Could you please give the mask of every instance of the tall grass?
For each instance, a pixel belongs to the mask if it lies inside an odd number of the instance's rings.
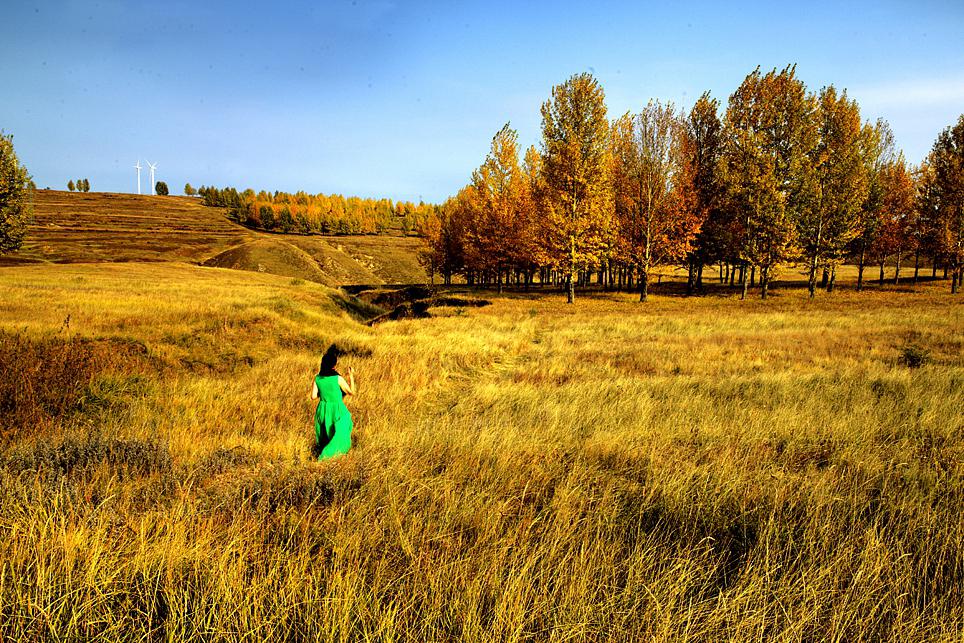
[[[843,293],[807,302],[804,293],[778,293],[772,300],[654,298],[642,307],[630,295],[585,297],[574,308],[553,297],[502,297],[493,306],[367,328],[336,302],[337,294],[314,284],[185,266],[44,266],[0,271],[0,327],[46,368],[28,370],[34,384],[47,372],[43,347],[90,341],[144,346],[144,356],[92,363],[76,372],[77,399],[101,399],[97,404],[68,404],[33,431],[21,428],[0,454],[0,636],[3,640],[958,641],[964,635],[964,336],[960,303],[928,285],[916,293]],[[310,404],[306,398],[319,353],[332,340],[349,349],[362,395],[349,401],[356,421],[355,450],[327,464],[312,462]],[[927,359],[910,367],[906,347],[926,352]]]

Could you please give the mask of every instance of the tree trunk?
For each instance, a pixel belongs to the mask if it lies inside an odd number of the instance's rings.
[[[755,266],[751,266],[750,275],[750,287],[754,287],[755,285],[756,271],[756,267]]]
[[[503,294],[503,279],[502,281],[503,271],[497,268],[496,275],[498,294]],[[506,280],[508,280],[508,275],[506,275]]]
[[[883,286],[884,280],[884,261],[882,260],[879,265],[879,285]]]
[[[574,303],[575,291],[576,265],[576,245],[575,236],[570,235],[570,251],[568,273],[567,303],[571,304]]]
[[[821,217],[817,232],[816,242],[811,259],[811,263],[808,282],[808,286],[809,296],[811,299],[815,297],[816,273],[822,239],[822,226],[823,222]]]
[[[857,290],[860,291],[863,289],[863,276],[865,264],[865,241],[862,240],[861,242],[859,258],[858,263],[858,271]]]
[[[745,300],[747,292],[747,288],[748,284],[747,279],[747,273],[745,269],[745,263],[743,264],[743,268],[741,271],[741,280],[742,290],[740,298],[741,300]]]
[[[704,265],[701,261],[698,266],[697,271],[696,284],[697,290],[702,291],[703,289],[703,285],[702,281],[703,275],[703,269]]]
[[[901,250],[899,249],[896,256],[896,264],[894,280],[894,284],[897,285],[899,282],[899,278],[901,263],[901,256],[902,258]]]
[[[725,283],[724,274],[724,262],[720,261],[719,264],[719,281],[722,285],[723,284]]]
[[[764,267],[761,267],[760,276],[761,294],[761,298],[765,300],[768,298],[768,291],[769,281],[768,268]]]
[[[916,287],[919,278],[920,258],[920,250],[919,248],[915,250],[914,272],[913,283]]]
[[[810,265],[808,275],[808,292],[811,299],[815,297],[817,264],[817,256],[815,253],[810,259]]]
[[[833,292],[835,287],[836,273],[836,265],[830,269],[829,279],[825,290],[829,293]]]
[[[641,268],[639,276],[639,280],[640,302],[646,302],[648,297],[648,288],[649,276],[647,268]]]

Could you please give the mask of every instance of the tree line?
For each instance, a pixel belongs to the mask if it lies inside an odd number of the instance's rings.
[[[577,74],[555,87],[542,108],[542,144],[520,151],[517,134],[507,123],[493,138],[489,154],[460,191],[441,206],[426,228],[429,246],[422,259],[428,272],[449,282],[458,275],[471,284],[490,285],[548,283],[564,286],[572,303],[576,288],[594,281],[607,287],[637,289],[645,301],[654,269],[679,266],[688,270],[687,292],[702,289],[704,266],[719,266],[721,280],[740,287],[744,298],[752,285],[765,298],[774,279],[789,266],[804,266],[811,298],[818,287],[833,290],[839,265],[850,261],[858,266],[857,289],[865,287],[865,267],[876,265],[883,283],[885,263],[894,262],[896,283],[906,260],[912,259],[915,282],[925,259],[935,275],[939,267],[952,273],[952,293],[960,288],[964,258],[964,115],[939,135],[927,159],[915,168],[906,162],[886,121],[863,122],[857,102],[831,85],[812,93],[796,75],[795,65],[777,71],[753,70],[730,97],[725,110],[707,91],[687,113],[668,103],[652,100],[639,112],[608,119],[603,88],[591,74]]]
[[[220,188],[202,186],[195,191],[204,199],[206,205],[226,208],[231,219],[252,228],[281,233],[308,234],[386,234],[400,231],[404,234],[423,234],[429,220],[436,216],[437,206],[424,203],[394,202],[390,199],[377,199],[319,194],[274,192]]]
[[[85,179],[77,179],[76,182],[73,180],[68,180],[67,187],[70,192],[76,191],[85,193],[90,191],[90,184],[88,179],[84,178]]]

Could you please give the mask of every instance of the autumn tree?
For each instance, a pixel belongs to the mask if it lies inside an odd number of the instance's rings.
[[[886,121],[879,119],[875,124],[866,123],[862,129],[860,142],[861,154],[861,163],[866,189],[863,202],[858,213],[856,224],[857,232],[850,244],[850,254],[856,259],[858,267],[857,290],[863,290],[866,261],[877,236],[882,232],[883,185],[882,180],[884,170],[895,158],[894,139],[891,129]]]
[[[893,252],[895,256],[895,268],[894,283],[899,284],[901,262],[913,243],[913,230],[915,211],[915,186],[912,172],[901,153],[895,161],[887,167],[884,176],[883,203],[884,217],[892,226]]]
[[[29,186],[31,181],[26,169],[20,163],[15,153],[11,135],[0,134],[0,254],[16,250],[21,246],[26,230],[26,224],[32,210],[30,199],[31,190]]]
[[[470,210],[474,207],[471,203],[473,196],[471,187],[465,187],[455,196],[447,200],[440,208],[438,214],[426,228],[426,249],[420,256],[421,264],[432,274],[437,273],[442,276],[445,284],[451,284],[454,276],[463,272],[466,268],[465,253],[466,222],[470,215]]]
[[[928,254],[931,258],[933,274],[936,274],[937,262],[941,252],[940,241],[941,224],[939,203],[933,159],[932,153],[916,169],[914,179],[915,189],[914,217],[911,234],[914,238],[915,265],[914,284],[918,280],[921,254]]]
[[[880,174],[880,204],[878,214],[877,228],[868,249],[870,257],[879,267],[878,283],[883,284],[886,261],[893,256],[897,256],[895,278],[899,278],[900,258],[908,243],[908,218],[913,207],[913,184],[903,155],[899,154],[883,167]]]
[[[726,206],[739,224],[742,298],[747,291],[747,268],[752,265],[760,269],[761,296],[766,297],[770,280],[780,265],[793,259],[797,255],[795,219],[809,199],[813,173],[808,161],[814,135],[813,118],[813,98],[807,94],[803,83],[795,78],[795,67],[788,67],[778,73],[774,70],[764,75],[757,69],[748,76],[730,98],[724,125],[725,146],[720,165],[722,178],[726,187]]]
[[[523,260],[518,243],[519,239],[525,236],[527,191],[528,185],[519,161],[517,134],[507,123],[493,138],[490,152],[481,166],[473,173],[471,186],[475,191],[474,203],[477,207],[474,225],[471,230],[471,247],[477,254],[476,262],[479,267],[494,271],[499,293],[503,287],[503,279],[508,280],[509,268],[520,266]]]
[[[194,196],[198,193],[193,186],[189,182],[185,184],[184,190],[184,194],[188,196]]]
[[[844,259],[848,245],[859,233],[860,212],[867,195],[867,178],[862,161],[862,128],[858,104],[849,99],[845,92],[839,95],[832,85],[821,90],[814,115],[818,128],[817,141],[811,152],[810,165],[807,169],[812,169],[812,194],[810,199],[802,203],[796,219],[798,238],[808,263],[808,288],[810,297],[814,298],[818,268],[822,267],[829,276],[828,290],[832,290],[838,265]]]
[[[921,255],[930,251],[933,255],[934,245],[934,227],[935,219],[934,214],[933,167],[926,158],[920,165],[914,168],[912,178],[913,188],[912,205],[907,230],[909,249],[914,254],[914,270],[913,283],[917,285],[919,277]]]
[[[723,189],[719,174],[719,167],[723,146],[723,127],[719,115],[719,101],[710,97],[709,92],[704,92],[691,109],[687,120],[692,154],[690,161],[693,169],[696,215],[703,223],[693,245],[689,260],[687,291],[691,292],[696,287],[702,287],[702,271],[705,264],[725,256],[730,245],[730,225],[722,207]]]
[[[75,189],[75,185],[73,180],[69,180],[67,186],[68,190],[72,193]]]
[[[647,301],[650,271],[653,267],[681,261],[690,251],[701,221],[695,209],[696,202],[691,149],[692,143],[682,119],[675,114],[673,105],[651,101],[641,113],[634,115],[626,114],[614,123],[611,136],[613,169],[611,173],[618,231],[617,238],[623,254],[638,269],[640,301]]]
[[[957,293],[961,286],[964,278],[964,115],[961,115],[956,124],[942,131],[935,142],[930,156],[934,172],[933,198],[936,206],[937,222],[937,244],[941,252],[952,268],[952,293]]]
[[[567,302],[574,302],[577,270],[593,265],[600,245],[607,231],[607,216],[610,198],[607,173],[608,157],[608,125],[603,89],[590,73],[573,75],[565,83],[553,87],[551,98],[542,105],[542,166],[546,184],[546,214],[551,232],[547,241],[567,279]]]
[[[519,219],[518,232],[515,244],[518,264],[525,276],[525,287],[530,285],[537,270],[550,264],[545,242],[545,221],[541,216],[545,211],[546,188],[542,168],[542,157],[535,146],[529,146],[524,155],[522,169],[525,185],[519,205],[518,215]]]

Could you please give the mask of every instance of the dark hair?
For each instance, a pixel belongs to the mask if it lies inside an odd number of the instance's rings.
[[[336,345],[333,344],[328,347],[321,360],[318,375],[320,377],[339,375],[335,369],[340,351]]]

